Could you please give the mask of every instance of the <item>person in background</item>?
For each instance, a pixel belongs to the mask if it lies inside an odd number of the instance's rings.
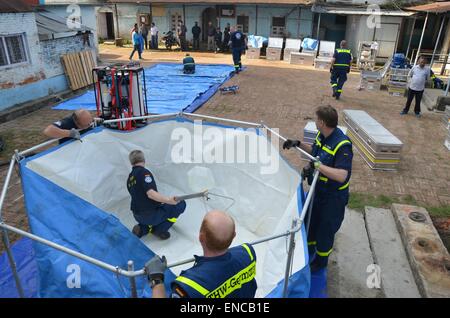
[[[146,51],[147,49],[148,51],[148,33],[149,31],[147,25],[145,23],[141,23],[141,32],[144,42]]]
[[[236,27],[231,29],[231,32],[229,44],[231,46],[232,50],[232,54],[235,71],[236,75],[237,74],[242,70],[242,66],[241,57],[242,55],[245,51],[247,44],[245,35],[239,30]]]
[[[139,31],[138,26],[138,25],[136,22],[130,32],[131,36],[132,35],[134,31]]]
[[[199,50],[200,48],[200,39],[201,29],[198,25],[198,22],[195,22],[195,24],[192,29],[193,39],[193,49],[195,50]]]
[[[224,52],[228,52],[229,50],[230,32],[231,28],[230,23],[227,23],[227,25],[224,30],[223,34],[223,38],[222,51]]]
[[[216,51],[215,44],[215,39],[216,29],[213,25],[211,21],[208,23],[207,34],[207,50],[210,51]]]
[[[218,28],[217,26],[215,37],[215,47],[216,45],[215,53],[216,53],[221,50],[222,44],[222,33],[219,26]]]
[[[141,41],[142,43],[141,37],[142,37],[137,29],[137,24],[135,24],[135,27],[133,32],[132,33],[132,37],[133,51],[132,51],[129,59],[132,60],[134,54],[137,50],[139,57],[139,59],[142,59],[141,50]]]
[[[185,58],[183,60],[183,73],[186,74],[194,74],[195,72],[195,63],[194,59],[189,55],[191,54],[186,54]]]
[[[400,114],[405,116],[408,112],[413,99],[415,98],[415,106],[414,110],[416,117],[420,118],[421,114],[421,106],[420,108],[421,101],[427,80],[429,80],[430,76],[430,67],[426,66],[426,60],[422,55],[418,61],[418,65],[416,65],[409,71],[408,78],[409,85],[408,86],[408,92],[406,105]]]
[[[158,37],[159,31],[154,22],[151,25],[150,34],[151,32],[151,48],[155,50],[159,49],[158,48]]]
[[[347,80],[347,75],[350,71],[351,63],[353,59],[351,52],[351,50],[347,48],[347,41],[343,40],[340,43],[340,48],[336,49],[331,63],[330,74],[331,72],[330,82],[332,89],[333,93],[332,95],[336,100],[340,99],[343,89],[344,84]]]
[[[181,49],[182,51],[186,51],[187,49],[186,37],[187,29],[182,20],[179,21],[178,36],[179,40]]]

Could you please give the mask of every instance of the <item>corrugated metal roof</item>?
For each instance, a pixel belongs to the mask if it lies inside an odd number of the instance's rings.
[[[81,25],[79,29],[72,29],[68,27],[66,19],[56,15],[44,10],[42,10],[35,13],[37,27],[40,40],[45,40],[64,37],[76,35],[79,31],[83,32],[87,30],[93,31],[91,29],[83,25]]]
[[[445,12],[450,11],[450,2],[448,1],[446,2],[436,2],[428,4],[411,7],[405,8],[407,10],[422,12],[442,13]]]
[[[342,15],[370,15],[393,16],[410,16],[416,14],[413,12],[408,12],[397,10],[391,10],[381,9],[379,13],[375,13],[371,10],[367,10],[367,7],[361,7],[339,6],[335,6],[331,5],[329,6],[323,5],[319,5],[313,4],[311,11],[317,13],[326,13]]]
[[[316,0],[135,0],[137,1],[129,0],[108,0],[109,3],[137,3],[168,4],[229,4],[261,4],[284,5],[307,5],[311,4]]]
[[[0,0],[0,13],[14,13],[27,12],[31,12],[33,11],[32,7],[22,0]]]

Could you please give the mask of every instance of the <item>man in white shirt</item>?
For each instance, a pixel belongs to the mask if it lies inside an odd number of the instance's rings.
[[[426,64],[426,60],[422,55],[419,59],[419,63],[413,67],[410,71],[408,75],[408,80],[409,84],[407,100],[405,107],[400,114],[405,116],[408,112],[413,99],[415,96],[415,106],[414,110],[416,117],[421,117],[421,110],[420,105],[423,94],[425,87],[426,82],[430,77],[430,68]]]
[[[153,24],[152,22],[151,27],[151,31],[150,29],[151,35],[151,48],[157,50],[158,48],[158,35],[159,31],[154,22]]]

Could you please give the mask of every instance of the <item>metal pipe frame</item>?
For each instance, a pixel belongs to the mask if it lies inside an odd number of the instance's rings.
[[[410,35],[409,39],[408,44],[407,50],[405,56],[408,57],[408,55],[410,48],[411,43],[414,31],[417,17],[415,15],[414,17],[413,24]]]
[[[142,116],[123,118],[107,120],[104,120],[103,123],[104,124],[114,123],[127,121],[140,120],[149,119],[162,118],[176,116],[180,114],[178,113],[167,113],[169,114],[151,115]]]
[[[446,19],[446,15],[444,15],[443,17],[442,15],[442,20],[438,34],[435,45],[433,50],[432,57],[430,63],[430,69],[432,69],[435,56],[436,51],[438,46],[438,44],[440,40],[442,30]]]
[[[115,273],[129,278],[131,287],[131,297],[137,297],[137,293],[135,277],[145,275],[145,269],[135,271],[133,261],[130,260],[127,264],[129,270],[125,270],[117,266],[112,265],[43,238],[10,225],[4,223],[1,217],[1,213],[15,163],[20,157],[40,149],[53,143],[59,139],[52,139],[23,151],[19,152],[12,156],[11,160],[0,197],[0,227],[5,234],[10,231],[33,240],[90,263]],[[294,237],[296,232],[300,231],[304,219],[313,195],[318,178],[320,172],[316,171],[308,194],[299,219],[295,219],[296,227],[294,226],[288,231],[257,240],[249,244],[255,245],[275,239],[288,236]],[[176,115],[181,116],[186,115],[192,117],[211,119],[221,121],[243,124],[266,128],[278,137],[286,141],[286,139],[265,125],[249,122],[228,119],[204,115],[188,114],[182,112],[162,115],[153,115],[131,118],[127,118],[116,120],[119,121],[168,117]],[[15,263],[6,237],[5,245],[16,282],[16,286],[21,297],[25,296],[16,269]],[[291,268],[290,261],[294,252],[295,244],[290,244],[288,255],[288,261],[285,273],[289,273]],[[177,262],[168,265],[168,269],[174,267],[188,263],[193,262],[194,258]],[[310,156],[312,160],[318,160],[301,149],[297,148],[300,152]],[[285,288],[286,292],[288,282],[286,282]]]
[[[424,20],[424,25],[422,30],[421,37],[420,39],[418,48],[415,59],[414,64],[415,66],[417,63],[417,61],[420,55],[420,52],[424,35],[426,28],[428,20],[429,13],[427,11],[425,21]]]

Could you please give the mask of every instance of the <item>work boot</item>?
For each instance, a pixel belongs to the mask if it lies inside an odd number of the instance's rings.
[[[140,226],[138,224],[134,226],[132,230],[132,233],[138,237],[139,238],[143,237],[142,236],[142,234]]]
[[[335,94],[335,99],[338,100],[340,99],[340,95]]]
[[[400,113],[400,115],[405,115],[408,113],[404,110],[403,109]]]
[[[158,233],[152,233],[156,236],[162,240],[166,240],[170,238],[171,235],[170,234],[167,230],[166,232]]]

